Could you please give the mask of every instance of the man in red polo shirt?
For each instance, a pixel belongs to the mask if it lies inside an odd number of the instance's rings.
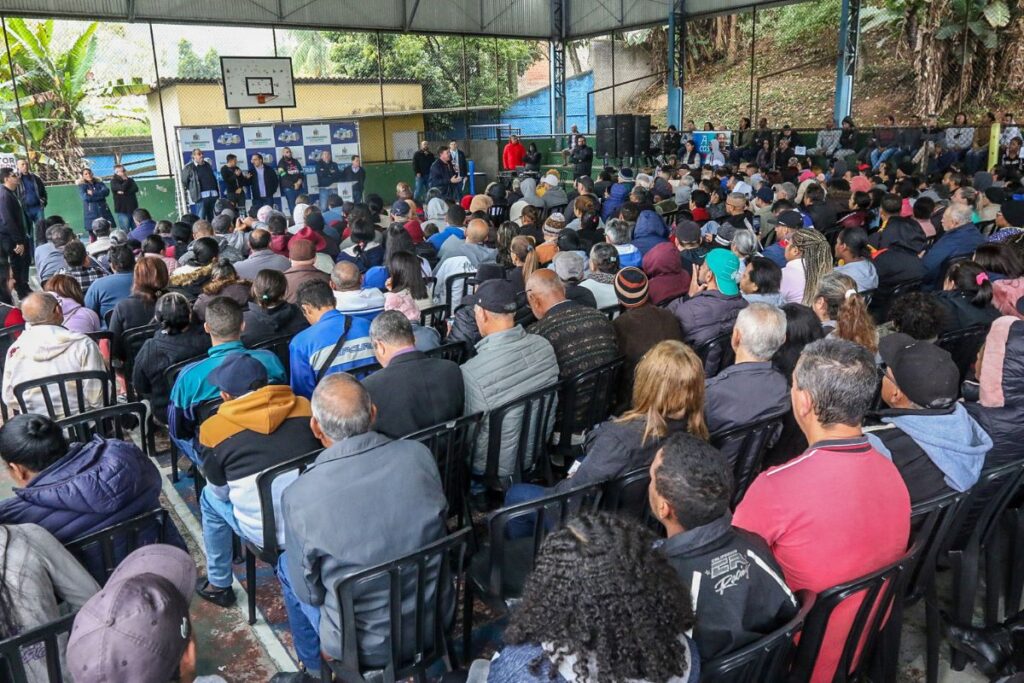
[[[760,535],[768,543],[785,574],[786,582],[795,591],[807,589],[816,593],[858,578],[899,560],[907,548],[910,523],[910,498],[900,473],[891,461],[871,447],[860,426],[871,403],[877,381],[876,365],[868,349],[848,341],[828,338],[806,346],[793,373],[791,399],[794,417],[810,445],[806,452],[782,466],[772,468],[758,476],[735,511],[733,525]],[[851,598],[834,610],[811,681],[831,681],[860,599]]]
[[[504,170],[513,171],[524,165],[524,158],[527,154],[527,150],[520,141],[518,135],[512,135],[503,150],[502,157]]]

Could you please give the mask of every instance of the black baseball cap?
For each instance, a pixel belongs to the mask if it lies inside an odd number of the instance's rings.
[[[489,280],[479,285],[475,293],[476,305],[490,312],[501,314],[513,314],[517,309],[515,291],[513,285],[505,280]]]
[[[796,229],[802,228],[804,226],[803,219],[800,213],[794,210],[787,210],[780,213],[777,219],[778,224],[785,227]]]
[[[953,405],[959,397],[960,377],[959,370],[949,353],[930,342],[917,340],[903,333],[894,333],[883,338],[879,345],[879,354],[886,366],[890,368],[896,384],[909,400],[924,409],[945,409]]]

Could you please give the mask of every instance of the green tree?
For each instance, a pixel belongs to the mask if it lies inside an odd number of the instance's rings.
[[[292,54],[294,72],[296,76],[319,78],[326,76],[332,72],[332,65],[330,57],[331,44],[328,39],[326,33],[319,31],[292,31],[292,35],[296,41],[296,45]]]
[[[73,176],[80,169],[83,155],[78,135],[86,125],[96,121],[125,114],[109,107],[91,105],[101,97],[118,97],[145,92],[145,88],[138,78],[129,82],[99,83],[91,75],[97,52],[96,23],[89,24],[63,52],[53,44],[54,26],[51,20],[30,24],[23,19],[10,17],[6,23],[13,73],[4,59],[0,65],[0,139],[6,140],[8,150],[31,155],[48,166],[63,178]],[[24,127],[19,119],[19,108]]]
[[[203,57],[199,57],[190,42],[185,39],[180,39],[177,45],[178,55],[178,77],[193,79],[217,79],[221,78],[221,72],[219,56],[211,47]]]

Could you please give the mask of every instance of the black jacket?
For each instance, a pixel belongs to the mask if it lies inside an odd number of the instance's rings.
[[[596,300],[592,291],[577,284],[570,283],[565,285],[565,294],[567,299],[581,305],[596,309],[597,307]]]
[[[940,334],[951,331],[959,330],[972,326],[982,324],[988,325],[1001,315],[991,304],[981,307],[976,306],[971,303],[967,294],[961,291],[943,291],[936,293],[936,299],[945,310],[946,314]]]
[[[3,186],[0,186],[0,252],[6,254],[10,252],[19,244],[26,245],[27,251],[29,243],[29,229],[30,221],[16,193]]]
[[[319,187],[326,187],[339,181],[341,177],[341,172],[336,162],[332,161],[326,162],[322,160],[318,160],[316,166],[316,174]]]
[[[306,187],[302,164],[294,157],[287,158],[281,157],[278,162],[279,179],[281,189],[296,189],[302,192]],[[298,187],[295,185],[302,180],[302,185]],[[295,169],[299,173],[290,173]]]
[[[374,430],[394,438],[398,438],[445,421],[461,417],[464,405],[464,387],[461,370],[457,364],[448,360],[429,358],[420,351],[412,351],[394,357],[386,368],[373,373],[362,381],[377,409],[377,415]]]
[[[198,165],[190,161],[183,169],[181,181],[191,203],[198,203],[201,199],[201,193],[205,191],[215,191],[219,194],[219,186],[212,167],[208,162]]]
[[[435,155],[429,151],[418,150],[413,156],[413,165],[414,173],[425,178],[430,175],[430,169],[435,160]]]
[[[783,574],[764,541],[755,534],[733,527],[730,513],[704,526],[687,530],[661,542],[660,550],[679,575],[684,585],[691,587],[691,600],[697,618],[693,636],[702,660],[706,662],[738,649],[772,632],[793,617],[798,609],[796,599],[784,582]]]
[[[248,182],[243,170],[237,166],[233,169],[226,164],[221,167],[220,172],[221,180],[224,184],[225,188],[225,196],[238,204],[239,198],[244,205],[245,196],[244,189]]]
[[[720,371],[717,375],[706,380],[705,395],[705,416],[709,432],[713,434],[729,431],[786,411],[790,405],[790,392],[786,377],[772,366],[771,362],[749,362],[732,365]],[[756,400],[749,399],[756,396]]]
[[[134,179],[130,178],[122,178],[115,174],[110,181],[110,190],[113,196],[114,208],[114,213],[129,214],[134,212],[138,207],[137,193],[139,189]]]
[[[885,424],[880,421],[882,417],[906,414],[907,411],[886,409],[870,416],[867,420],[875,425],[865,430],[881,440],[892,456],[892,461],[899,471],[905,482],[912,504],[930,499],[936,496],[950,492],[950,488],[946,483],[944,475],[915,440],[893,424]],[[919,413],[923,411],[916,410],[912,412]]]
[[[211,345],[210,337],[199,327],[193,327],[180,334],[171,336],[162,331],[155,333],[153,338],[145,342],[136,357],[132,379],[133,385],[141,397],[150,399],[154,415],[166,416],[171,388],[166,381],[165,372],[171,365],[206,353]]]
[[[249,302],[248,307],[243,316],[244,328],[241,336],[241,340],[245,346],[250,347],[277,337],[297,333],[310,326],[297,305],[285,303],[274,308],[268,309],[261,308],[257,302]]]
[[[593,149],[588,146],[575,146],[570,155],[570,160],[573,166],[574,179],[583,176],[590,176],[593,164]]]
[[[150,324],[153,320],[155,305],[155,301],[148,300],[137,294],[133,294],[127,298],[121,300],[114,307],[109,325],[109,329],[113,336],[112,355],[116,358],[124,359],[125,351],[123,344],[123,336],[125,332],[134,328]]]
[[[20,174],[21,183],[19,186],[19,196],[23,198],[25,194],[23,188],[26,178],[31,180],[35,184],[37,197],[41,206],[45,207],[48,201],[48,197],[45,184],[39,176],[33,173]]]
[[[824,202],[816,202],[804,207],[807,214],[811,217],[814,227],[821,232],[825,232],[834,227],[838,221],[838,215],[835,208],[831,204]]]
[[[252,175],[249,181],[252,197],[254,200],[272,197],[279,187],[279,180],[275,171],[264,164],[259,168],[252,166],[249,167],[249,171]],[[258,176],[264,173],[266,195],[261,194],[260,190]]]

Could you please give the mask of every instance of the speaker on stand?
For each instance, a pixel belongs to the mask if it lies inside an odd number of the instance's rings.
[[[598,115],[596,118],[596,148],[595,152],[597,157],[617,157],[616,140],[616,127],[615,116],[611,115]]]
[[[616,114],[615,119],[616,141],[617,157],[621,165],[631,165],[632,162],[631,157],[634,151],[635,127],[634,116],[630,114]]]
[[[649,156],[651,137],[650,129],[651,125],[651,117],[648,115],[638,115],[634,117],[634,143],[632,151],[634,156],[637,160],[645,163]]]

